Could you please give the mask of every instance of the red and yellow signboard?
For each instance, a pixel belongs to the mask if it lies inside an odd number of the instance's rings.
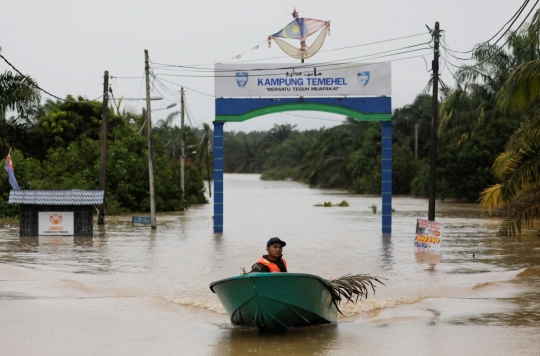
[[[418,250],[429,252],[434,252],[438,253],[440,249],[443,227],[443,223],[432,221],[427,220],[417,219],[416,234],[414,246]]]

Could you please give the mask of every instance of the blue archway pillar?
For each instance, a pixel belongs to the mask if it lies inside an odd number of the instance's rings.
[[[388,121],[381,121],[382,131],[382,204],[382,234],[391,234],[392,228],[392,122]]]
[[[224,122],[220,122],[214,121],[214,166],[213,170],[214,188],[214,215],[213,217],[214,233],[223,233],[223,202],[224,204],[223,193],[224,189],[223,182],[223,165],[224,127]]]

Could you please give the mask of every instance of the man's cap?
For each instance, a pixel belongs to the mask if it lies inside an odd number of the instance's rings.
[[[275,243],[281,243],[282,247],[286,245],[286,243],[279,238],[277,237],[272,237],[272,238],[268,240],[267,244],[267,248],[268,247]]]

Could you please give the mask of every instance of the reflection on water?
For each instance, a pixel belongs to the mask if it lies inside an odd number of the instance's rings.
[[[436,266],[440,263],[441,259],[441,258],[440,254],[423,251],[421,251],[415,250],[414,253],[416,262],[421,265],[421,264],[425,264],[429,266],[430,267],[426,270],[434,271]]]
[[[381,258],[382,266],[381,264],[381,269],[386,271],[390,271],[394,262],[393,261],[392,240],[392,236],[389,234],[383,234],[382,239],[381,248],[382,246]]]
[[[265,355],[274,355],[278,354],[289,355],[325,355],[328,349],[332,348],[338,338],[339,332],[337,325],[325,325],[298,329],[292,329],[282,334],[271,334],[261,333],[256,330],[243,328],[233,327],[222,330],[215,346],[215,350],[214,355],[250,355],[254,354]]]

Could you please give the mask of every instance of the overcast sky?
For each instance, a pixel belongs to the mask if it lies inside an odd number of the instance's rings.
[[[453,50],[468,51],[476,44],[490,38],[505,24],[521,5],[522,0],[383,0],[379,1],[333,0],[262,1],[258,0],[235,1],[109,0],[84,1],[80,0],[3,0],[0,13],[0,45],[3,55],[22,72],[31,76],[46,90],[62,98],[71,93],[93,99],[101,94],[105,69],[114,77],[142,77],[144,73],[144,49],[148,49],[152,62],[179,65],[226,63],[254,60],[258,63],[297,63],[293,58],[267,59],[286,56],[275,43],[269,49],[265,42],[267,36],[278,31],[292,20],[291,12],[295,6],[302,17],[331,21],[331,34],[327,38],[321,51],[425,33],[425,35],[344,50],[321,52],[306,61],[314,63],[338,60],[392,50],[430,41],[425,24],[433,28],[435,21],[439,21],[447,43]],[[401,58],[424,55],[429,68],[432,56],[431,48],[422,51],[375,59],[371,62],[392,60],[392,101],[394,109],[411,103],[416,95],[421,93],[430,77],[423,59],[419,57],[396,61]],[[275,124],[290,123],[302,130],[337,125],[343,118],[337,115],[315,112],[292,112],[306,117],[278,114],[263,116],[241,123],[227,123],[226,130],[240,131],[267,130]],[[214,98],[186,89],[186,96],[195,124],[212,123],[214,114]],[[215,91],[213,78],[157,75],[170,91],[179,91],[179,85],[212,95]],[[144,98],[143,78],[119,78],[111,81],[115,97]],[[165,100],[152,102],[152,108],[161,108],[179,100],[179,96],[158,87],[161,93],[153,92],[152,96],[163,96]],[[441,64],[443,80],[450,86],[455,85],[449,69]],[[122,105],[140,111],[145,101],[127,101]],[[154,124],[179,106],[173,109],[156,111],[153,115]],[[182,75],[191,73],[155,69],[155,73]],[[0,71],[10,69],[2,60]],[[230,59],[242,53],[242,59]],[[259,49],[249,50],[260,43]]]

